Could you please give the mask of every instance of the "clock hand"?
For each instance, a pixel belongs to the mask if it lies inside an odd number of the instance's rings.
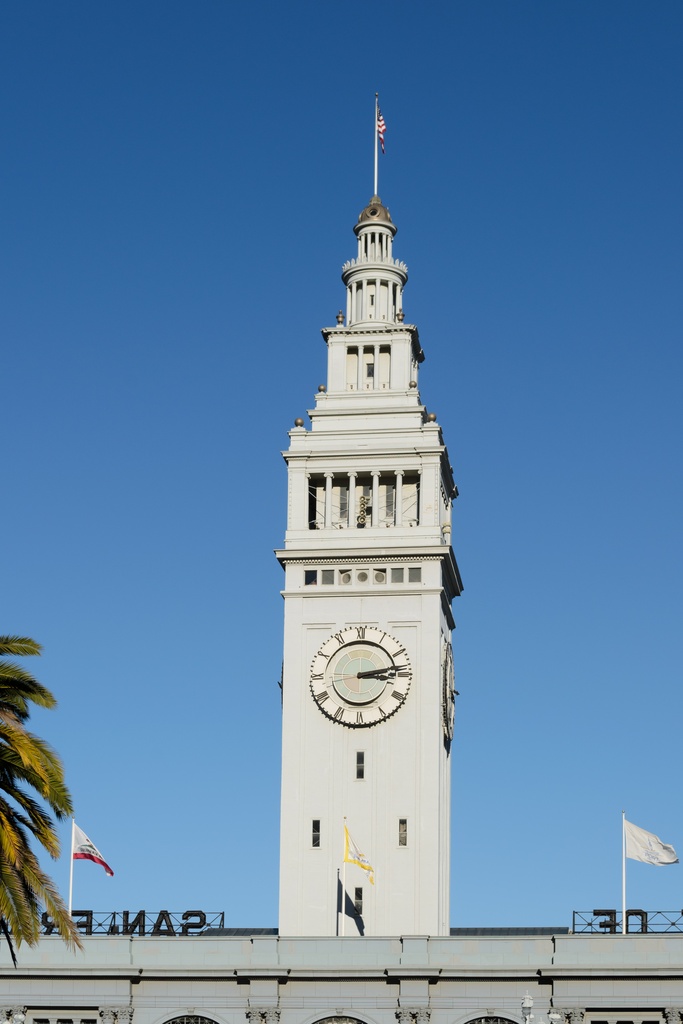
[[[388,675],[395,676],[407,668],[407,666],[392,666],[380,669],[376,669],[357,673],[356,678],[360,679],[365,678],[371,678],[376,677],[380,679]]]

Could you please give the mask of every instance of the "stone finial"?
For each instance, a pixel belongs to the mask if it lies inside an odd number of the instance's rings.
[[[325,384],[320,384],[318,387],[318,392],[321,393],[325,393],[327,389]]]
[[[402,309],[397,312],[396,318],[397,322],[402,323],[404,322],[405,316],[403,311]]]
[[[345,318],[342,310],[339,310],[339,311],[336,316],[336,321],[339,326],[343,326]]]
[[[294,426],[297,427],[303,427],[304,425],[304,420],[301,418],[296,418],[294,422]]]

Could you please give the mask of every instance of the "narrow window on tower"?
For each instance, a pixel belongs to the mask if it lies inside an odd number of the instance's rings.
[[[350,347],[347,349],[346,362],[346,390],[356,390],[357,386],[358,368],[358,347]]]
[[[409,567],[408,572],[408,582],[421,582],[421,567]]]
[[[391,359],[389,347],[380,348],[379,357],[379,387],[384,390],[388,389],[390,385]]]
[[[313,848],[320,848],[321,844],[321,823],[320,819],[312,819],[312,833],[311,844]]]
[[[398,847],[407,847],[407,818],[399,818],[398,823]]]
[[[305,570],[304,575],[304,582],[305,586],[316,585],[317,583],[317,570]]]
[[[310,477],[308,488],[308,525],[310,530],[321,529],[324,527],[325,498],[325,482],[323,477]]]
[[[365,779],[365,756],[363,751],[356,751],[356,779]]]
[[[354,894],[354,908],[358,916],[362,918],[363,910],[363,891],[362,887],[355,887]]]
[[[387,526],[393,526],[395,522],[395,478],[390,478],[388,481],[380,484],[380,518],[382,523]]]
[[[367,390],[373,389],[374,383],[375,372],[374,353],[374,349],[367,348],[363,350],[363,359],[365,383],[363,387]]]
[[[402,495],[403,500],[402,517],[403,526],[416,526],[419,522],[419,478],[417,475],[405,474],[403,482]]]
[[[338,528],[347,526],[348,522],[348,484],[336,483],[333,485],[332,498],[332,511],[333,525]]]

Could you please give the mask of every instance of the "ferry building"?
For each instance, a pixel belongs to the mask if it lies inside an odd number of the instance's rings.
[[[395,225],[387,208],[375,194],[355,223],[356,253],[342,268],[345,301],[334,325],[322,330],[328,353],[327,383],[319,387],[309,426],[298,420],[289,434],[286,533],[277,556],[284,570],[283,750],[279,928],[226,928],[200,911],[78,915],[85,951],[71,954],[45,921],[45,936],[34,950],[22,946],[16,970],[6,955],[0,968],[3,1021],[11,1024],[472,1024],[683,1024],[683,916],[629,911],[627,934],[621,934],[621,912],[602,908],[578,915],[563,926],[516,929],[451,929],[449,899],[450,785],[455,706],[452,604],[463,588],[451,541],[451,516],[457,491],[442,429],[420,393],[419,373],[424,354],[417,327],[404,320],[402,295],[408,279],[407,265],[394,255]],[[346,841],[346,864],[340,870],[339,853]]]

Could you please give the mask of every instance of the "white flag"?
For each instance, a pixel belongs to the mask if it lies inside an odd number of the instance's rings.
[[[657,866],[678,863],[678,858],[673,846],[664,843],[655,835],[625,820],[624,824],[626,843],[626,857]]]
[[[344,862],[356,864],[364,871],[370,883],[374,885],[374,870],[367,859],[357,846],[350,835],[348,829],[345,824],[344,828],[345,838]]]

